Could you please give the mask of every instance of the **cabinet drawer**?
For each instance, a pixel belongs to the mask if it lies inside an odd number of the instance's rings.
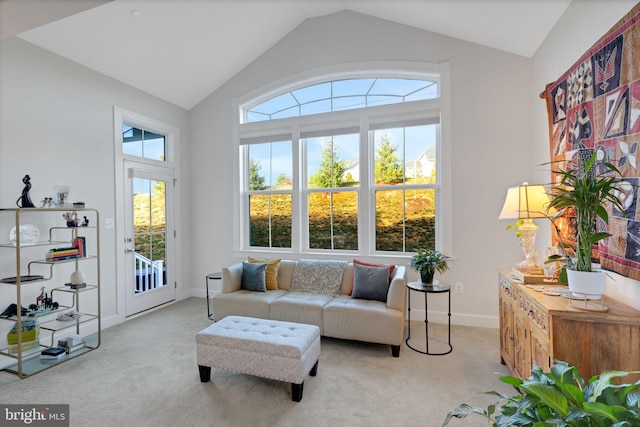
[[[544,336],[549,337],[549,321],[547,312],[539,308],[527,295],[523,293],[519,293],[518,298],[518,307],[530,320],[531,318],[532,323],[538,326],[544,335]]]

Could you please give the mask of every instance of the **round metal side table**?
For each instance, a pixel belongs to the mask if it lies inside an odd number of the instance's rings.
[[[408,329],[407,338],[405,342],[408,347],[417,352],[428,355],[445,355],[452,352],[451,337],[451,286],[447,284],[437,281],[432,282],[434,283],[428,284],[420,282],[410,282],[406,285],[408,289],[407,295],[408,301]],[[429,352],[429,336],[428,313],[428,300],[427,295],[430,293],[448,293],[448,343],[449,351],[439,353]],[[409,342],[411,337],[410,328],[411,330],[411,291],[423,292],[424,296],[425,308],[425,327],[426,351],[414,348]]]
[[[209,281],[212,280],[221,280],[222,278],[222,273],[220,272],[214,272],[216,273],[211,273],[206,276],[206,294],[207,304],[208,318],[213,321],[213,315],[209,293]]]

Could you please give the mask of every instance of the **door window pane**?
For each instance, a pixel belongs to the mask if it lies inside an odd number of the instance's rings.
[[[166,229],[165,182],[138,178],[133,178],[133,201],[134,237],[136,276],[136,292],[142,292],[166,285]]]

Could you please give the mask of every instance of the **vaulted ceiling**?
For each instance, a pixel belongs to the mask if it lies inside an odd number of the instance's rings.
[[[1,0],[0,5],[0,37],[5,38],[15,36],[189,110],[258,57],[306,19],[333,13],[346,9],[499,49],[527,57],[532,56],[572,0],[111,0]]]

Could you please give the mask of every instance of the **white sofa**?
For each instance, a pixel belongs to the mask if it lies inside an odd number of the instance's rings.
[[[218,321],[229,315],[234,315],[318,325],[323,336],[391,345],[393,357],[399,357],[400,347],[404,338],[406,299],[406,270],[404,266],[396,266],[389,284],[386,302],[367,299],[354,298],[350,296],[354,277],[354,263],[346,263],[337,295],[305,291],[291,290],[294,273],[298,261],[288,260],[281,260],[278,270],[277,289],[258,292],[242,289],[243,263],[237,263],[223,268],[222,291],[212,297],[214,321]]]

